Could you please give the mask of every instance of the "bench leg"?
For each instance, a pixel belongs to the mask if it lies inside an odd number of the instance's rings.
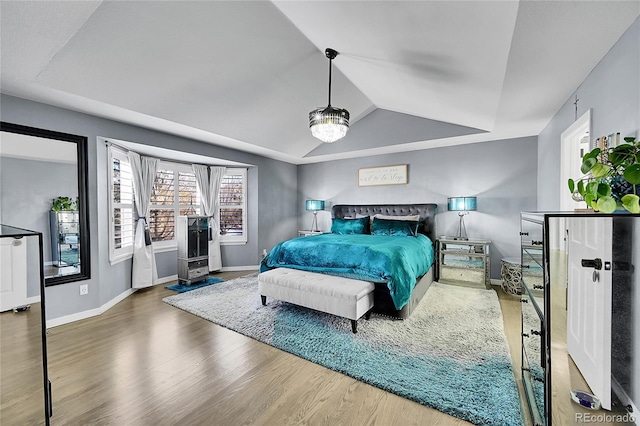
[[[357,333],[357,320],[351,320],[352,331],[353,333]]]
[[[266,306],[266,296],[262,295],[261,296],[261,301],[263,306]]]
[[[364,316],[366,320],[369,320],[371,316],[372,309],[368,311]]]

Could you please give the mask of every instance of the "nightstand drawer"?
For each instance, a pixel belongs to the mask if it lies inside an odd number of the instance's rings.
[[[440,281],[455,281],[475,283],[483,285],[485,284],[485,272],[484,268],[468,268],[463,266],[441,265],[440,270]]]

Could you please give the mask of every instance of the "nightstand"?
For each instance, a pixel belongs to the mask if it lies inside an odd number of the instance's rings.
[[[437,278],[438,282],[449,283],[480,284],[484,285],[486,289],[491,289],[490,278],[490,250],[491,240],[475,239],[461,240],[450,237],[442,237],[436,241],[437,253]]]
[[[302,230],[299,230],[298,233],[299,236],[306,236],[323,234],[325,232],[321,231]]]

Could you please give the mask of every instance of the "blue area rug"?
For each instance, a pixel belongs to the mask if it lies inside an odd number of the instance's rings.
[[[257,287],[257,273],[213,286],[165,298],[164,302],[248,336],[364,382],[477,425],[522,425],[520,402],[505,334],[499,301],[495,292],[434,283],[410,318],[400,321],[373,314],[369,321],[361,319],[358,324],[358,333],[352,334],[349,320],[269,299],[267,306],[262,306]]]
[[[208,279],[189,285],[179,283],[167,286],[165,288],[181,293],[187,292],[204,287],[211,286],[209,285],[220,283],[225,281],[223,279],[211,277],[210,276],[206,278]]]

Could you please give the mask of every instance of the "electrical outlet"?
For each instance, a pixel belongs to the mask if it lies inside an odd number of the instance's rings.
[[[88,284],[83,284],[79,286],[80,291],[80,295],[87,295],[88,293]]]

